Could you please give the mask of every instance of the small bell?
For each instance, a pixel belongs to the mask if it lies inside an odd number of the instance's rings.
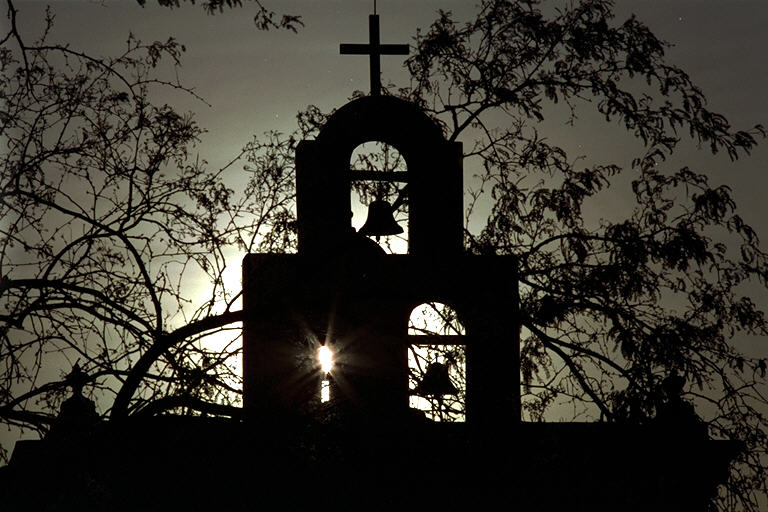
[[[376,237],[403,233],[403,228],[394,220],[392,207],[387,201],[381,200],[374,200],[369,205],[368,217],[365,223],[358,232],[363,235],[368,236],[376,236]]]
[[[425,374],[414,390],[413,394],[424,396],[432,396],[437,397],[445,395],[458,395],[458,390],[453,384],[450,379],[447,365],[439,363],[430,363],[427,367]]]

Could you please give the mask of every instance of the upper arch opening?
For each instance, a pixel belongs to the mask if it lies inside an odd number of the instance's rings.
[[[391,208],[391,219],[402,232],[376,238],[377,243],[389,254],[408,254],[408,236],[409,230],[407,192],[407,167],[404,156],[392,145],[379,141],[370,141],[361,144],[353,151],[349,162],[350,172],[350,200],[352,212],[352,226],[359,231],[370,219],[371,212],[370,205],[375,201],[385,201]]]
[[[412,154],[417,154],[432,145],[439,145],[445,141],[440,127],[413,103],[391,96],[382,96],[374,97],[366,96],[352,101],[343,106],[330,116],[315,140],[323,144],[330,144],[351,154],[352,150],[362,143],[370,141],[381,141],[396,147],[402,152],[406,159],[410,159]]]

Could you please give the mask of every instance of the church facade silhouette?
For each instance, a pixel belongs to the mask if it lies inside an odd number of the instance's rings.
[[[244,331],[244,417],[236,419],[175,417],[133,418],[114,424],[100,424],[68,412],[62,427],[47,440],[19,443],[10,464],[0,475],[8,510],[183,510],[187,509],[298,510],[318,507],[367,510],[391,509],[632,510],[705,510],[738,447],[728,442],[712,441],[671,380],[668,404],[655,423],[644,425],[597,423],[523,423],[520,418],[518,291],[514,257],[470,255],[463,248],[462,145],[445,140],[439,127],[416,105],[380,93],[378,57],[385,53],[403,54],[402,45],[380,45],[377,15],[371,15],[369,45],[342,45],[342,53],[371,55],[371,95],[355,99],[334,112],[314,140],[301,141],[296,152],[298,245],[297,254],[248,254],[243,261]],[[417,305],[433,302],[448,304],[466,329],[460,336],[429,336],[430,345],[463,345],[466,355],[465,422],[434,422],[410,407],[408,348],[424,341],[408,331],[408,317]],[[350,226],[350,188],[355,180],[401,182],[408,196],[407,254],[386,254],[373,239]],[[397,148],[408,166],[405,172],[359,172],[349,166],[354,148],[374,140]],[[329,374],[319,368],[315,355],[321,345],[332,349],[336,363]],[[73,403],[87,410],[77,389]]]

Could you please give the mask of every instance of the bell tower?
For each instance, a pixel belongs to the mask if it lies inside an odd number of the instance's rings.
[[[298,254],[248,254],[243,261],[244,323],[244,406],[249,416],[263,417],[275,413],[312,414],[320,402],[322,373],[315,356],[320,346],[327,346],[334,353],[334,365],[330,373],[330,401],[340,403],[353,415],[384,426],[409,422],[408,347],[424,340],[408,334],[409,315],[417,305],[436,301],[452,306],[466,330],[462,336],[430,337],[429,344],[464,344],[466,357],[466,423],[485,430],[506,428],[520,420],[516,265],[512,256],[468,255],[463,247],[462,143],[445,140],[440,127],[415,105],[396,97],[379,95],[378,76],[371,67],[372,93],[341,106],[330,118],[314,140],[301,141],[296,152]],[[386,254],[374,240],[351,226],[350,188],[356,179],[402,181],[407,189],[408,223],[408,254]],[[405,173],[351,171],[350,158],[357,145],[372,141],[385,142],[400,152],[408,168]],[[402,53],[401,45],[379,45],[377,15],[371,16],[371,45],[341,45],[342,53],[370,53],[372,62],[382,53]]]

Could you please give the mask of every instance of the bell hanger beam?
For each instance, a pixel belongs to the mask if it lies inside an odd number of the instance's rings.
[[[467,346],[472,344],[472,340],[467,335],[450,335],[428,334],[408,334],[408,341],[410,345],[425,345],[450,346]]]
[[[406,183],[409,182],[408,172],[398,171],[395,172],[391,171],[372,171],[351,169],[349,172],[349,177],[350,181],[374,181],[397,182],[402,182]]]
[[[381,92],[381,82],[380,55],[408,55],[410,47],[406,44],[380,44],[379,17],[376,13],[369,16],[369,44],[340,44],[340,53],[343,55],[369,55],[370,65],[370,74],[371,96],[379,96]]]

